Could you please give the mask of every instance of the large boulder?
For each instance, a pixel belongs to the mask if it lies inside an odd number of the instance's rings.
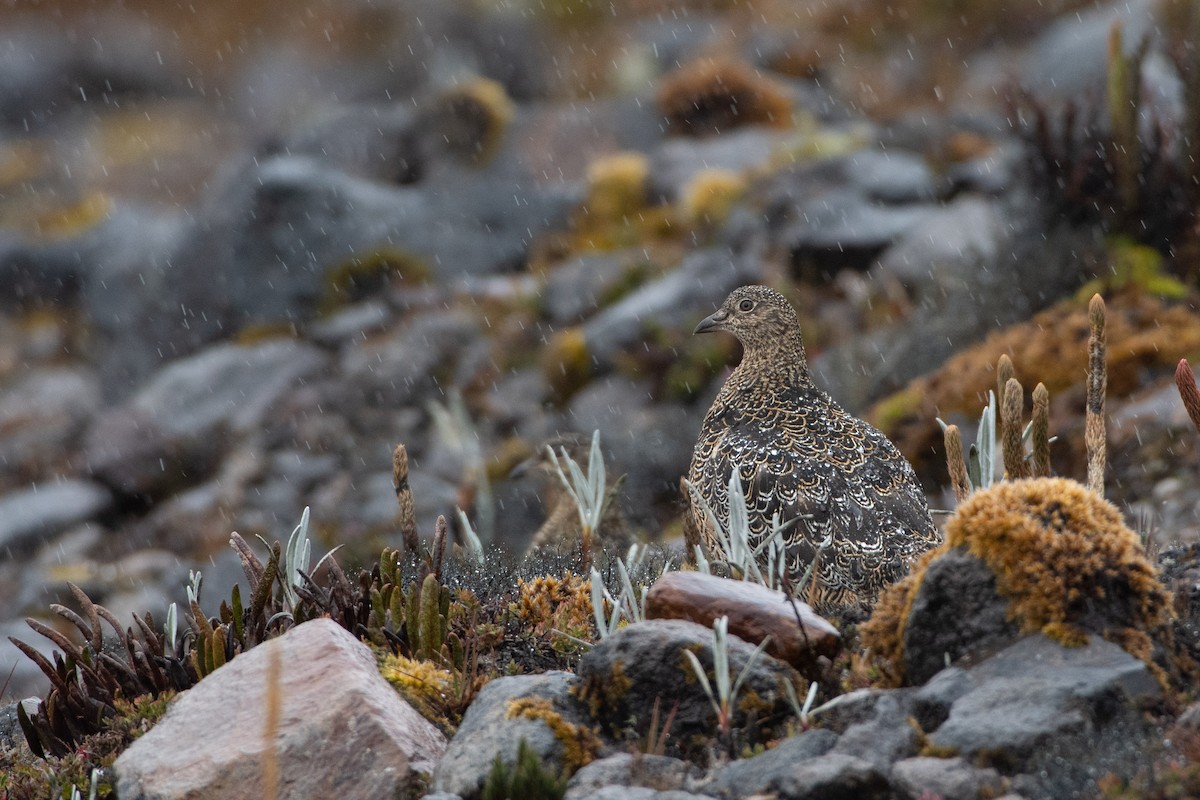
[[[133,800],[162,800],[268,796],[268,775],[275,774],[275,790],[291,798],[364,798],[393,797],[416,793],[441,756],[446,743],[440,732],[400,698],[378,671],[373,652],[330,619],[319,619],[304,624],[235,658],[173,701],[164,719],[120,755],[115,765],[119,796]],[[269,721],[274,706],[277,717],[273,726]]]

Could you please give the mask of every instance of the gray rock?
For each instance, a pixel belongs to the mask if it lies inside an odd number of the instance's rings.
[[[704,800],[711,795],[702,795],[680,790],[667,790],[663,791],[642,787],[606,786],[586,794],[566,795],[571,800]]]
[[[862,688],[840,695],[821,705],[818,716],[822,730],[829,730],[840,734],[850,727],[876,718],[876,710],[881,702],[895,694],[895,690]]]
[[[996,263],[1005,237],[1006,221],[997,204],[980,197],[967,196],[955,200],[931,213],[883,254],[872,272],[880,276],[892,276],[922,296],[936,293],[939,288],[961,283],[970,278],[970,271],[979,265]]]
[[[679,200],[689,182],[704,170],[716,169],[742,173],[767,163],[773,152],[787,141],[792,133],[760,128],[743,128],[725,132],[719,136],[703,138],[672,138],[666,141],[652,154],[649,171],[652,194],[670,203]]]
[[[921,203],[936,200],[937,190],[933,172],[922,158],[916,154],[899,150],[882,151],[873,149],[865,149],[848,156],[847,174],[850,179],[869,199],[886,204]]]
[[[619,494],[633,524],[652,528],[666,524],[673,511],[662,513],[664,506],[671,510],[678,497],[678,475],[685,475],[704,410],[664,401],[654,402],[648,382],[616,376],[608,376],[590,382],[573,397],[559,427],[584,432],[599,430],[607,458],[611,458],[609,473],[613,476],[627,475]]]
[[[690,252],[677,267],[663,276],[644,285],[589,320],[582,328],[588,350],[601,369],[611,367],[614,359],[621,351],[643,342],[649,328],[664,329],[692,329],[700,319],[709,314],[731,290],[760,276],[761,265],[754,259],[732,256],[727,252],[712,250],[698,250]]]
[[[859,191],[852,189],[831,189],[804,202],[793,212],[793,219],[778,236],[780,243],[786,251],[794,270],[802,277],[828,278],[842,268],[865,269],[888,247],[928,219],[937,210],[930,204],[913,204],[894,206],[876,204]]]
[[[165,367],[129,401],[97,418],[86,437],[85,453],[90,469],[100,480],[126,494],[161,495],[201,481],[211,473],[232,444],[233,435],[244,435],[262,426],[268,412],[290,390],[325,367],[326,357],[317,349],[291,341],[277,340],[254,346],[220,345]]]
[[[88,370],[52,367],[28,372],[5,387],[0,399],[0,466],[11,476],[24,476],[25,480],[44,480],[55,472],[64,473],[65,460],[89,419],[99,410],[101,403],[100,385],[96,376]]]
[[[510,712],[515,701],[528,700],[545,704],[569,726],[574,726],[580,740],[569,742],[576,748],[590,733],[590,721],[571,693],[574,676],[565,672],[553,671],[547,673],[494,679],[483,688],[468,709],[458,730],[433,773],[432,789],[459,794],[468,800],[479,798],[495,757],[511,768],[516,762],[519,745],[522,740],[542,761],[557,772],[565,766],[566,744],[559,738],[563,729],[555,730],[544,720],[522,715],[511,716]]]
[[[1040,796],[1057,797],[1094,793],[1095,778],[1108,772],[1127,777],[1144,764],[1140,750],[1155,733],[1139,709],[1162,699],[1162,689],[1146,665],[1115,645],[1093,636],[1084,647],[1066,648],[1039,634],[1027,637],[966,670],[973,687],[953,702],[948,719],[928,736],[932,746],[949,750],[977,763],[981,760],[1007,773],[1024,772],[1037,777]]]
[[[415,793],[442,753],[445,743],[441,733],[402,700],[378,672],[371,650],[331,620],[318,618],[242,654],[175,699],[163,719],[119,756],[115,765],[119,796],[133,800],[156,798],[218,798],[236,796],[265,796],[263,760],[268,749],[274,752],[287,795],[294,798],[374,798]],[[278,682],[279,728],[268,742],[263,735],[266,702],[274,680]],[[272,658],[279,672],[272,678]]]
[[[614,298],[632,271],[645,262],[645,255],[640,250],[581,254],[554,268],[547,278],[541,299],[546,316],[555,325],[576,324],[593,315]]]
[[[476,316],[464,311],[443,311],[424,312],[413,316],[408,323],[386,335],[378,336],[365,345],[347,350],[340,363],[344,394],[367,406],[394,407],[413,405],[422,406],[430,400],[444,401],[441,381],[449,379],[449,372],[464,349],[479,333],[480,323]]]
[[[880,698],[876,704],[873,715],[869,719],[846,728],[831,752],[857,757],[871,764],[883,774],[887,773],[893,762],[916,755],[922,746],[917,733],[908,721],[911,714],[908,695],[894,691]]]
[[[791,768],[817,759],[827,754],[837,741],[837,734],[827,729],[814,729],[787,738],[773,748],[751,758],[736,760],[717,770],[710,781],[702,786],[703,791],[722,797],[740,797],[767,791],[778,791],[775,787],[776,776],[784,774]]]
[[[960,667],[949,667],[939,672],[924,685],[914,691],[912,697],[912,715],[923,731],[932,731],[945,722],[955,701],[972,690],[974,683],[966,670]]]
[[[717,728],[717,715],[682,652],[686,649],[693,652],[712,679],[712,629],[682,620],[651,620],[626,626],[608,636],[583,655],[578,668],[579,684],[577,693],[604,730],[617,737],[630,729],[645,737],[656,701],[660,706],[660,716],[672,711],[675,715],[667,753],[697,759],[704,756],[705,744]],[[763,653],[747,672],[742,691],[755,697],[753,716],[737,706],[732,710],[731,729],[743,735],[754,725],[760,738],[769,738],[773,730],[780,731],[785,720],[792,716],[783,684],[796,678],[790,667]],[[735,677],[745,668],[754,648],[731,634],[728,639],[729,669]]]
[[[31,548],[38,543],[79,523],[94,519],[111,509],[114,501],[111,491],[91,481],[73,479],[50,484],[46,484],[0,496],[0,550],[10,554]]]
[[[354,104],[325,110],[285,140],[279,149],[291,154],[308,156],[325,161],[350,174],[391,184],[407,184],[417,182],[427,169],[417,133],[417,113],[411,106],[395,104]]]
[[[975,800],[982,797],[992,797],[1004,789],[1004,781],[996,770],[976,768],[961,758],[946,759],[925,757],[916,757],[898,761],[892,766],[891,783],[907,800],[919,800],[931,793],[945,800]]]
[[[572,776],[564,800],[579,800],[595,797],[598,792],[620,788],[642,788],[659,793],[684,790],[699,774],[697,768],[690,763],[667,757],[644,754],[619,753],[587,764]],[[654,796],[665,800],[660,793]]]
[[[761,763],[768,753],[738,762],[718,772],[713,784],[704,788],[705,792],[718,788],[718,796],[725,798],[739,798],[761,794],[769,794],[794,800],[885,800],[891,796],[885,776],[868,762],[844,754],[828,753],[801,759],[775,760],[771,763]],[[738,766],[733,778],[728,772]]]
[[[0,707],[0,751],[11,749],[25,742],[25,737],[19,723],[17,707],[22,706],[27,715],[33,717],[40,704],[40,700],[36,697],[27,697],[29,698]]]

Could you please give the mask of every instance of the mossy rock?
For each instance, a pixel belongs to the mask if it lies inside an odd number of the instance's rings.
[[[886,590],[870,620],[861,627],[863,642],[876,654],[890,682],[901,685],[923,683],[949,659],[990,650],[1029,632],[1041,632],[1067,646],[1082,644],[1092,634],[1111,640],[1151,666],[1156,649],[1162,652],[1171,615],[1169,597],[1136,537],[1113,505],[1076,482],[1056,477],[1003,482],[969,497],[946,525],[946,542],[923,557],[908,577]]]
[[[630,736],[645,739],[649,732],[655,705],[659,706],[659,720],[674,714],[667,753],[703,764],[709,756],[709,746],[718,729],[717,716],[684,652],[694,652],[713,686],[712,629],[684,620],[652,620],[629,625],[606,637],[583,656],[579,664],[577,694],[606,733],[618,739]],[[752,748],[783,734],[792,715],[784,683],[798,681],[796,673],[787,665],[763,653],[749,671],[733,709],[731,725],[733,739],[741,746]],[[730,681],[744,669],[754,648],[734,635],[728,638]]]

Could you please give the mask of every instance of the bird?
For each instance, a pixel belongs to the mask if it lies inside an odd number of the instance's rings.
[[[721,331],[734,335],[744,348],[741,361],[724,382],[705,416],[694,449],[685,486],[684,535],[718,561],[727,558],[712,521],[728,527],[731,477],[735,470],[745,495],[751,547],[758,547],[777,524],[783,533],[786,575],[817,613],[860,619],[873,605],[884,587],[904,576],[915,557],[941,542],[913,468],[883,432],[842,409],[811,377],[796,310],[782,294],[768,287],[753,285],[734,289],[717,311],[698,323],[693,334]]]
[[[568,554],[579,549],[582,537],[582,524],[576,502],[560,478],[550,455],[551,450],[557,459],[563,451],[582,466],[587,466],[591,439],[575,433],[562,433],[545,440],[534,454],[516,466],[509,477],[517,478],[528,476],[535,480],[546,517],[542,524],[534,534],[525,552],[525,559],[540,551]],[[623,475],[610,483],[605,492],[604,505],[591,548],[623,554],[633,540],[631,527],[618,501],[618,497],[623,480]],[[565,473],[565,464],[559,464]]]

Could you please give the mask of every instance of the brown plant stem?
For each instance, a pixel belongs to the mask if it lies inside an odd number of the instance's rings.
[[[1025,462],[1024,445],[1022,439],[1023,388],[1017,379],[1009,378],[1005,384],[1000,411],[1001,421],[1002,455],[1006,473],[1009,479],[1013,480],[1028,477],[1028,469]]]
[[[1033,392],[1033,403],[1031,436],[1032,454],[1031,472],[1033,477],[1050,477],[1049,428],[1049,398],[1048,391],[1043,383],[1039,382]]]
[[[1086,413],[1085,440],[1088,459],[1087,476],[1087,487],[1103,497],[1104,475],[1106,463],[1106,439],[1104,409],[1107,381],[1105,357],[1105,304],[1100,295],[1095,294],[1089,304],[1090,333],[1088,347],[1087,409]]]
[[[1186,411],[1194,426],[1200,431],[1200,389],[1197,385],[1195,375],[1187,359],[1181,359],[1177,366],[1175,377],[1176,384]]]
[[[944,439],[947,456],[948,471],[957,502],[961,503],[971,494],[971,488],[964,458],[961,435],[957,425],[948,425],[944,432]]]

